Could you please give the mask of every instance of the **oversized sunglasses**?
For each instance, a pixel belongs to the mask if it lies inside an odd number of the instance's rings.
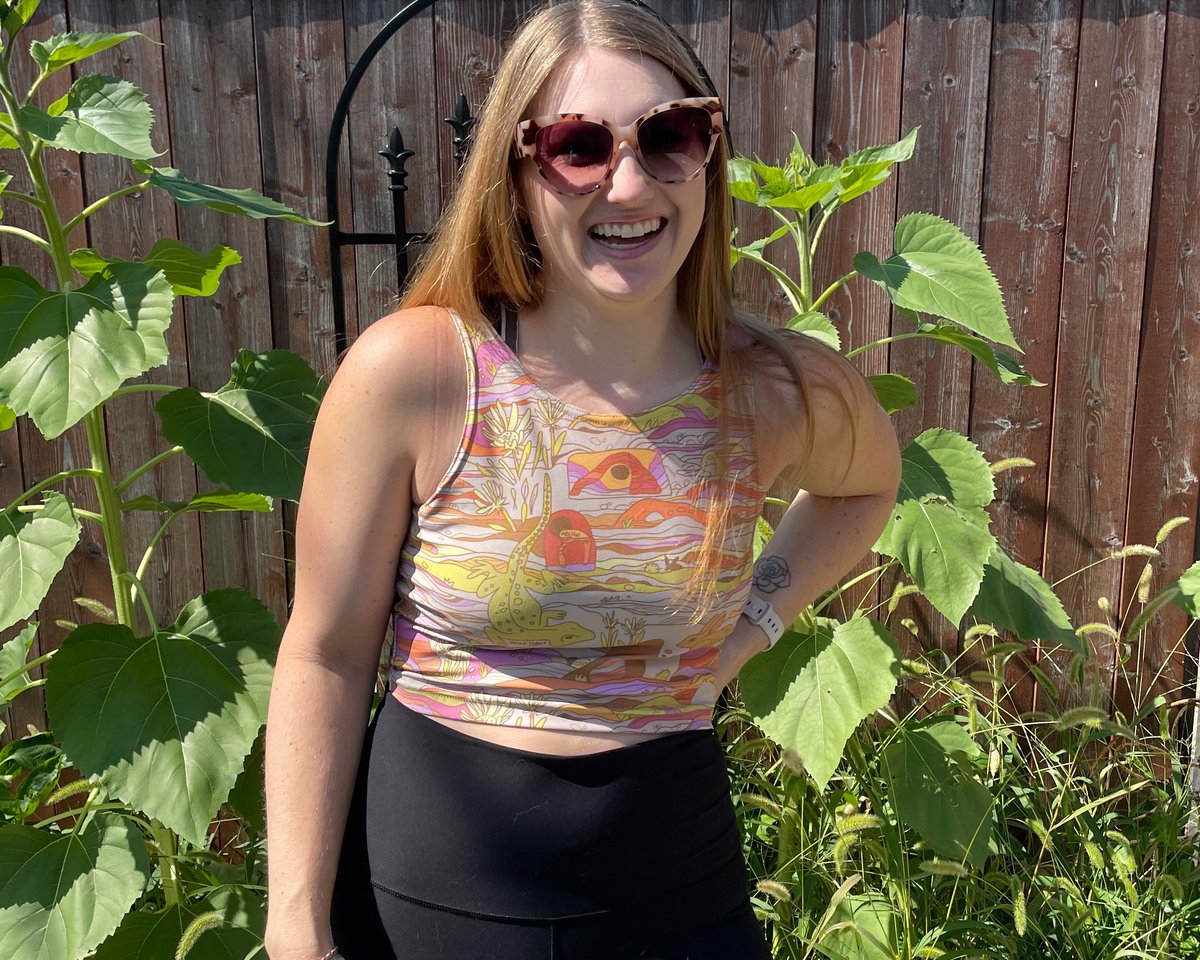
[[[613,124],[603,118],[576,113],[547,115],[518,122],[514,136],[516,155],[533,159],[540,174],[558,193],[581,196],[601,188],[617,166],[619,145],[628,141],[646,173],[663,183],[683,182],[693,178],[708,164],[721,131],[722,108],[718,97],[692,97],[657,105],[625,127]]]

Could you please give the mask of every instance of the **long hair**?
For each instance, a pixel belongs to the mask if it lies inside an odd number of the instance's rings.
[[[543,292],[538,249],[528,228],[521,222],[511,143],[513,129],[557,67],[576,52],[589,47],[623,51],[655,59],[668,68],[686,89],[685,97],[711,94],[683,41],[653,15],[623,0],[571,0],[549,6],[525,22],[513,37],[482,108],[455,195],[438,223],[434,239],[400,301],[400,308],[433,304],[451,309],[469,321],[481,322],[503,304],[514,308],[539,304]],[[698,623],[712,606],[736,483],[747,478],[729,477],[730,413],[744,409],[741,355],[754,343],[772,348],[799,389],[803,408],[808,410],[808,393],[787,331],[735,307],[729,246],[733,219],[727,176],[728,147],[721,135],[705,173],[705,215],[694,243],[678,274],[678,310],[694,331],[697,347],[719,369],[722,397],[714,474],[706,480],[708,509],[704,535],[686,590],[695,607],[694,621]],[[811,444],[811,425],[804,416],[806,435]]]

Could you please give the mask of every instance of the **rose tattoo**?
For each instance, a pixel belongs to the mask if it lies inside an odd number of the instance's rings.
[[[790,570],[785,560],[777,556],[763,556],[755,563],[753,574],[753,587],[761,593],[770,593],[790,585]]]

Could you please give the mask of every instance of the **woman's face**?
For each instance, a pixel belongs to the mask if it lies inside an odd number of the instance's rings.
[[[705,173],[683,183],[662,183],[647,174],[629,143],[621,143],[618,150],[616,166],[608,180],[595,192],[579,196],[559,194],[539,175],[532,159],[519,160],[517,180],[521,200],[541,252],[547,296],[565,295],[592,306],[646,303],[667,295],[674,304],[675,279],[698,234],[705,208]],[[689,95],[677,78],[659,61],[605,48],[587,48],[561,64],[527,110],[527,118],[572,112],[602,117],[616,125],[628,125],[652,107]],[[635,234],[650,230],[638,239],[610,236],[617,227],[631,227]]]

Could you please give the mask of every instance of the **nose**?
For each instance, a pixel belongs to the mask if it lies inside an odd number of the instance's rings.
[[[617,161],[608,186],[608,199],[613,202],[635,203],[649,198],[653,191],[652,179],[642,165],[636,153],[627,140],[618,146]]]

